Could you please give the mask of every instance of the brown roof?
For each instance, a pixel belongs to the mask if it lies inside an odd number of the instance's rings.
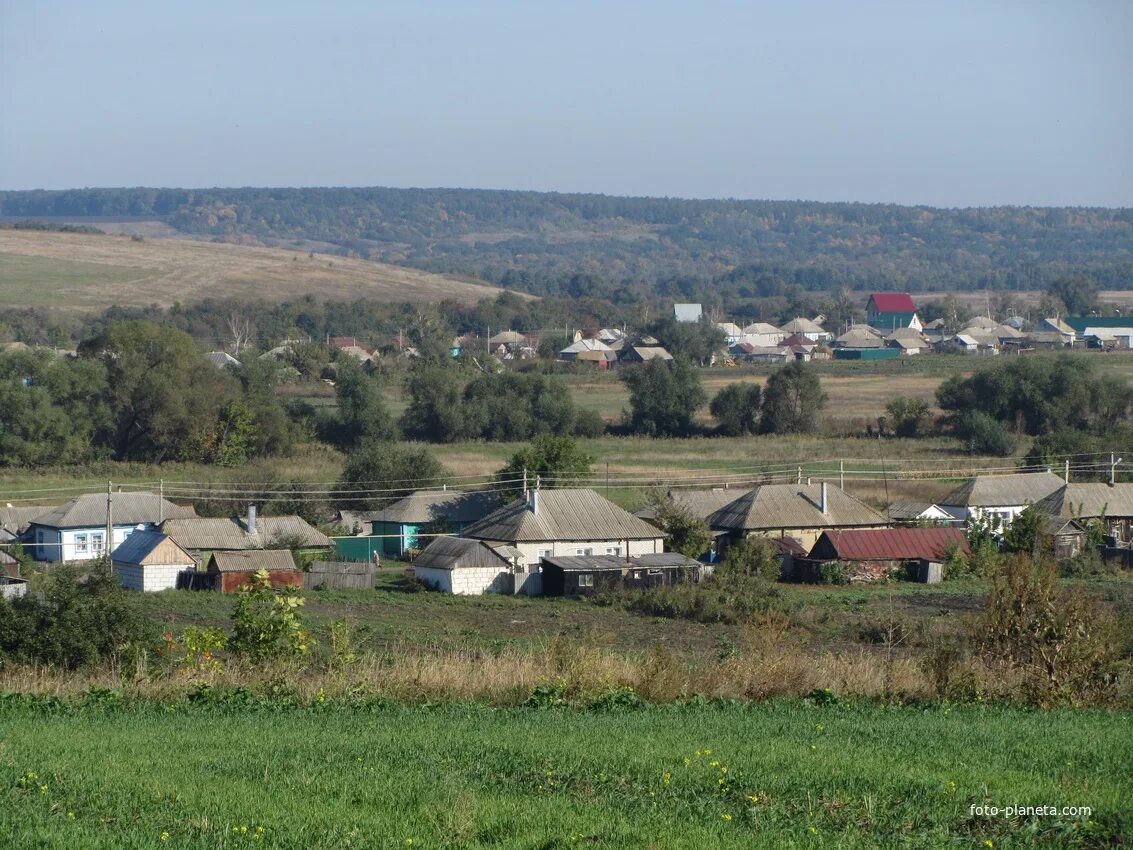
[[[968,545],[964,530],[954,527],[856,529],[824,531],[811,550],[810,558],[835,558],[847,560],[904,560],[921,559],[938,561],[943,559],[950,548],[957,546],[967,552]]]
[[[531,492],[537,494],[538,508],[534,510],[527,499],[518,499],[464,529],[461,536],[482,539],[509,542],[633,540],[662,538],[663,534],[653,526],[589,489],[545,489]]]
[[[330,547],[333,543],[330,539],[299,517],[293,516],[261,516],[256,519],[256,533],[248,533],[246,522],[243,518],[199,518],[167,520],[161,527],[162,532],[175,539],[182,547],[192,550],[241,550],[264,549],[285,540],[289,543],[292,539],[301,541],[300,545],[306,548]]]
[[[827,484],[827,510],[824,514],[821,509],[821,484],[769,484],[758,486],[713,513],[708,519],[709,526],[736,531],[752,531],[803,528],[828,528],[844,526],[882,526],[887,524],[885,517],[832,484]]]
[[[298,571],[290,550],[259,550],[235,552],[214,552],[210,558],[207,571],[232,572],[254,572],[262,569],[269,572],[288,571]]]

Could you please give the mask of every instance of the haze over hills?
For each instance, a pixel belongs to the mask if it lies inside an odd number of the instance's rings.
[[[213,298],[261,299],[273,303],[309,295],[330,300],[368,299],[393,302],[435,302],[447,298],[467,305],[499,294],[499,288],[414,269],[349,258],[274,248],[215,243],[185,239],[134,239],[127,236],[0,229],[0,303],[13,307],[58,307],[96,311],[113,305],[128,306],[169,305]]]
[[[1133,209],[1013,207],[950,209],[882,204],[680,199],[462,189],[325,188],[135,189],[0,192],[0,214],[6,219],[48,219],[79,222],[130,219],[129,228],[147,227],[200,239],[247,242],[328,252],[442,272],[462,274],[532,293],[578,295],[567,284],[580,274],[596,277],[607,287],[621,283],[642,284],[678,296],[681,285],[748,282],[752,296],[794,285],[805,290],[897,288],[913,291],[1034,290],[1066,274],[1090,274],[1102,289],[1133,288]]]

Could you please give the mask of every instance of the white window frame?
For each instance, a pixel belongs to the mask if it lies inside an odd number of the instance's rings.
[[[553,557],[553,548],[546,548],[544,549],[537,549],[537,555],[539,559]]]
[[[594,573],[579,573],[577,579],[577,587],[594,587]]]
[[[91,553],[94,554],[103,553],[105,546],[105,532],[95,532],[90,534],[90,543]]]
[[[613,547],[606,547],[605,555],[610,556],[620,557],[622,553],[621,546],[615,546]]]
[[[75,553],[76,555],[85,554],[89,554],[89,536],[84,532],[83,534],[76,534],[74,539]]]
[[[592,546],[587,548],[576,548],[576,556],[593,556],[593,550]]]

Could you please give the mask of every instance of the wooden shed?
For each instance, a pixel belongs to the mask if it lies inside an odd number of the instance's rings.
[[[597,590],[618,588],[635,589],[671,585],[687,581],[699,581],[705,566],[697,561],[675,553],[655,553],[627,558],[616,556],[555,556],[542,558],[541,567],[544,595],[573,597],[593,595]]]
[[[207,573],[220,575],[219,590],[224,593],[234,592],[249,581],[252,574],[262,569],[268,573],[273,588],[287,585],[303,587],[303,574],[296,566],[290,550],[247,550],[249,551],[215,552],[210,556],[207,567]]]
[[[112,568],[120,583],[128,589],[146,592],[154,592],[176,588],[178,574],[183,571],[196,569],[196,563],[190,554],[167,535],[156,531],[135,531],[112,552]]]

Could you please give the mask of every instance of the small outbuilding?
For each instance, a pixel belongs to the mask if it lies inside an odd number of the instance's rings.
[[[131,535],[112,552],[112,569],[124,588],[145,592],[155,592],[176,588],[178,574],[183,571],[196,571],[196,562],[190,554],[167,535],[156,531],[138,531]]]
[[[206,571],[211,574],[220,576],[217,589],[224,593],[234,592],[249,581],[252,574],[263,569],[267,572],[273,588],[289,585],[299,587],[303,586],[303,574],[296,566],[290,550],[247,550],[243,551],[214,551],[208,561]]]
[[[20,577],[20,566],[18,561],[13,557],[3,550],[0,550],[0,575],[7,575],[16,578]]]
[[[601,555],[581,556],[558,556],[544,557],[541,562],[544,595],[574,597],[593,595],[598,589],[635,589],[671,585],[688,581],[699,581],[705,568],[700,562],[676,553],[656,553],[627,558]]]
[[[481,540],[451,537],[439,537],[433,539],[413,561],[414,576],[438,591],[460,595],[481,595],[487,593],[511,594],[515,592],[515,573],[522,554],[518,549],[504,545],[492,545]]]
[[[862,583],[884,579],[895,569],[907,568],[911,579],[932,583],[941,579],[940,566],[954,549],[968,554],[969,548],[964,530],[954,527],[932,527],[927,528],[853,529],[824,531],[812,548],[806,560],[796,562],[796,578],[805,581],[817,580],[821,571],[820,565],[834,561],[841,563],[850,583]]]

